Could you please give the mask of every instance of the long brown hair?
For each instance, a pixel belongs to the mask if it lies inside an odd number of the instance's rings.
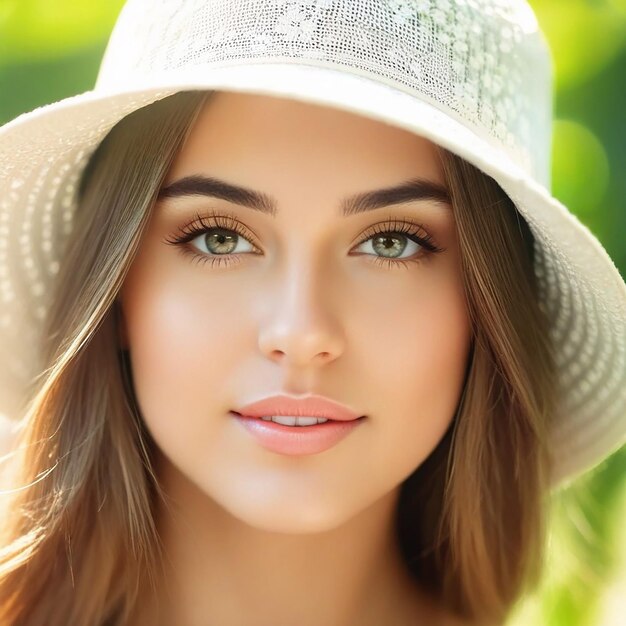
[[[0,623],[10,625],[124,624],[132,614],[143,580],[157,581],[162,555],[153,511],[161,493],[153,467],[155,445],[140,418],[130,382],[127,355],[119,350],[116,298],[138,248],[160,186],[210,92],[181,92],[145,107],[122,119],[109,133],[89,161],[82,179],[75,222],[53,293],[42,352],[45,373],[33,393],[15,459],[15,489],[0,522]],[[533,270],[533,236],[498,183],[462,159],[443,149],[439,150],[458,228],[465,290],[472,323],[473,342],[463,394],[451,428],[429,458],[403,483],[397,517],[399,545],[412,574],[444,604],[480,623],[501,620],[538,571],[543,544],[543,505],[549,469],[545,427],[554,407],[555,374],[546,321],[538,305]]]
[[[458,156],[443,149],[439,152],[456,219],[465,294],[472,325],[473,339],[462,396],[450,429],[430,456],[402,485],[398,519],[398,535],[411,572],[427,587],[461,615],[480,624],[501,623],[521,594],[539,582],[546,531],[545,517],[551,467],[546,428],[555,410],[557,378],[554,350],[549,338],[549,323],[538,303],[538,288],[534,272],[534,238],[528,226],[497,182]]]

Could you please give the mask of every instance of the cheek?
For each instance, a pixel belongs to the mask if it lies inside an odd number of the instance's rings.
[[[169,447],[178,439],[190,441],[196,435],[207,435],[206,429],[210,427],[212,414],[219,410],[225,413],[233,407],[218,404],[228,399],[224,393],[224,379],[228,370],[227,362],[242,352],[237,346],[240,324],[232,309],[232,300],[224,292],[217,293],[197,282],[191,284],[184,275],[179,275],[166,266],[146,272],[139,266],[126,283],[123,295],[123,307],[131,358],[135,393],[144,421],[156,440]]]
[[[471,339],[471,331],[461,284],[454,274],[439,276],[434,273],[411,287],[408,283],[385,300],[389,304],[383,312],[371,311],[360,319],[363,325],[360,333],[373,339],[358,342],[358,362],[369,364],[361,373],[360,388],[365,389],[377,389],[377,394],[369,397],[372,414],[377,413],[380,418],[370,424],[378,430],[374,438],[375,444],[371,449],[371,461],[390,471],[405,475],[413,471],[434,449],[452,421],[462,391]]]

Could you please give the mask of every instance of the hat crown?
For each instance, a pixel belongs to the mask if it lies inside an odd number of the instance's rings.
[[[262,0],[129,0],[121,13],[110,40],[98,76],[96,90],[118,89],[121,85],[148,84],[152,75],[195,67],[199,73],[204,66],[283,61],[329,66],[387,83],[446,112],[509,155],[515,164],[549,188],[552,108],[552,69],[550,52],[530,6],[521,0]]]

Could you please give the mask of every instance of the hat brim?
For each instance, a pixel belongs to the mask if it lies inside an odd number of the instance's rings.
[[[171,71],[151,76],[149,82],[122,86],[115,92],[91,91],[25,113],[0,129],[0,299],[4,300],[0,321],[0,347],[3,355],[12,355],[0,364],[0,411],[11,418],[19,414],[25,390],[32,375],[36,344],[45,308],[46,293],[52,281],[56,259],[49,242],[64,233],[74,207],[72,199],[76,183],[88,158],[115,123],[136,109],[177,92],[187,90],[232,90],[289,98],[337,108],[406,129],[443,146],[494,178],[515,204],[534,234],[542,306],[552,321],[552,338],[556,346],[560,376],[560,410],[550,423],[551,445],[556,464],[551,480],[556,486],[592,467],[623,444],[626,438],[626,286],[616,267],[596,237],[547,190],[487,136],[432,104],[372,78],[330,67],[283,63],[242,64],[196,66],[187,71]]]

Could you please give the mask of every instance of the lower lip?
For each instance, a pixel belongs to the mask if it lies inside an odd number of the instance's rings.
[[[364,421],[364,417],[354,420],[342,422],[338,421],[332,421],[310,426],[287,426],[258,418],[242,416],[231,411],[231,413],[246,430],[252,434],[260,445],[268,450],[285,455],[303,455],[320,453],[330,448],[346,437]]]

